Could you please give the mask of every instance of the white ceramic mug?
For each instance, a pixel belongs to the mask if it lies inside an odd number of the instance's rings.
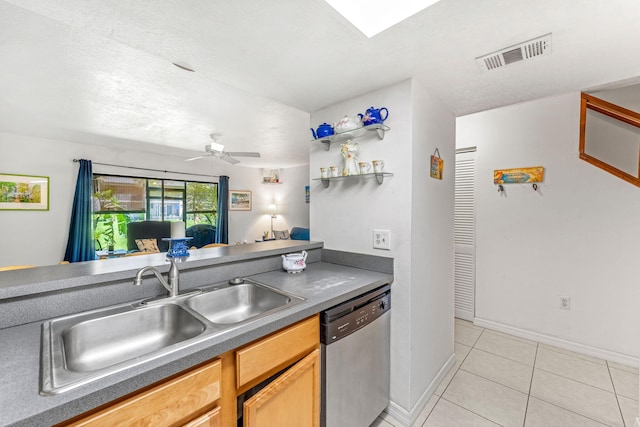
[[[327,173],[327,169],[323,167],[320,168],[321,178],[326,178],[328,177]]]
[[[367,174],[370,169],[371,169],[371,165],[367,162],[360,162],[358,163],[359,167],[359,173],[362,174]]]
[[[384,161],[380,160],[374,160],[372,161],[374,172],[375,173],[382,173],[382,171],[385,165]]]
[[[334,166],[331,166],[329,167],[330,171],[330,176],[333,177],[338,177],[340,173],[340,171],[338,167]]]

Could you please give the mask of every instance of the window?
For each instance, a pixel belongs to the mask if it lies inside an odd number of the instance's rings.
[[[93,206],[94,232],[97,250],[111,248],[127,250],[127,223],[146,220],[167,221],[184,221],[187,228],[196,224],[209,224],[215,226],[217,218],[217,183],[199,182],[94,174],[94,197]]]

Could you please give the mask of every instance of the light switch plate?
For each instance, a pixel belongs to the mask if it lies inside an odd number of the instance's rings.
[[[391,249],[390,236],[390,230],[383,230],[373,229],[373,249],[382,249],[389,250]]]

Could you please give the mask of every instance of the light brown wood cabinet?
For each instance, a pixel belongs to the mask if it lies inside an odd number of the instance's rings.
[[[319,318],[314,316],[247,345],[236,351],[237,387],[240,389],[249,384],[252,386],[276,373],[302,357],[319,346]]]
[[[319,316],[314,316],[248,345],[236,351],[236,362],[238,394],[243,392],[286,368],[290,367],[244,403],[244,414],[243,421],[244,427],[297,427],[301,426],[316,427],[320,425],[320,361],[319,338]]]
[[[204,365],[189,371],[177,377],[161,383],[145,391],[138,393],[67,425],[72,426],[127,426],[131,425],[174,426],[180,426],[191,421],[200,416],[204,412],[212,410],[221,395],[221,362],[219,358]]]
[[[184,425],[184,427],[222,427],[221,415],[221,411],[220,407],[217,407],[211,411],[210,411],[198,418]]]
[[[244,403],[244,427],[269,427],[273,426],[286,427],[296,427],[301,426],[318,427],[320,423],[320,351],[317,349],[289,369],[259,392]]]
[[[245,402],[244,427],[276,426],[281,427],[320,426],[320,367],[319,316],[316,315],[239,348],[223,354],[211,361],[110,404],[63,423],[58,426],[147,426],[220,427],[235,426],[237,417],[236,402],[238,395],[280,372],[279,376],[259,392]]]

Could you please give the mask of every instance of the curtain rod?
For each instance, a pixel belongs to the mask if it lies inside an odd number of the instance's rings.
[[[209,177],[218,178],[221,176],[214,175],[196,174],[194,173],[180,172],[163,170],[147,168],[136,167],[111,164],[104,163],[92,162],[92,164],[124,168],[142,170],[158,172],[180,174],[194,176],[204,176]],[[79,162],[79,159],[73,159],[73,162]]]

